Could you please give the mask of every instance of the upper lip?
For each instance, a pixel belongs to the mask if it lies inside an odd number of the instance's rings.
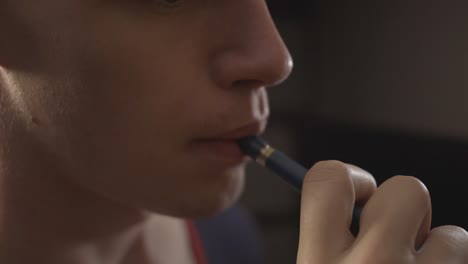
[[[264,121],[258,121],[250,123],[238,127],[232,130],[230,130],[226,132],[222,132],[218,134],[208,138],[206,139],[215,140],[235,140],[243,137],[250,136],[255,136],[259,135],[263,133],[266,127],[266,120]]]

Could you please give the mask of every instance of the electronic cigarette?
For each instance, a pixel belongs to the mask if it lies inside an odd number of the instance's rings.
[[[286,182],[294,189],[299,192],[301,192],[303,180],[308,170],[303,166],[280,151],[272,147],[263,139],[257,136],[248,136],[238,140],[238,144],[243,152],[254,160],[259,164],[271,170]],[[353,218],[351,226],[351,231],[356,235],[358,231],[359,216],[361,211],[361,207],[355,207],[353,214]]]

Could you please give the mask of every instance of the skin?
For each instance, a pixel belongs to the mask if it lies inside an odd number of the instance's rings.
[[[193,263],[182,219],[213,215],[232,205],[242,192],[245,162],[234,162],[205,148],[206,142],[249,124],[256,124],[251,132],[262,133],[269,113],[266,89],[283,81],[292,70],[292,59],[273,23],[264,0],[148,1],[64,0],[1,0],[0,5],[0,167],[0,263],[18,263],[122,264]],[[430,231],[430,199],[424,185],[413,177],[394,177],[377,189],[371,175],[359,168],[336,161],[318,163],[308,172],[303,189],[298,263],[467,263],[468,234],[459,227],[444,227]],[[361,233],[355,239],[348,230],[354,200],[368,201],[362,214]]]

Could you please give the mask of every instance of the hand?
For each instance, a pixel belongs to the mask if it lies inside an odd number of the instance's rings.
[[[324,161],[316,164],[310,169],[303,183],[301,209],[300,234],[297,264],[437,264],[468,264],[468,234],[464,229],[454,226],[442,226],[430,230],[431,218],[431,206],[429,194],[423,183],[414,177],[404,176],[396,176],[387,180],[378,189],[372,176],[367,172],[354,166],[335,161]],[[355,201],[364,204],[360,218],[360,230],[358,236],[354,237],[349,229],[353,209]]]

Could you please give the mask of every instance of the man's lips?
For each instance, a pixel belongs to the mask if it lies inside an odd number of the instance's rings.
[[[197,141],[194,146],[197,150],[209,155],[210,156],[215,159],[221,160],[227,162],[231,164],[237,164],[241,163],[246,160],[247,160],[247,156],[243,153],[235,140],[225,139],[209,139]]]
[[[257,135],[258,135],[262,134],[265,129],[266,125],[266,121],[261,121],[263,122],[258,122],[250,123],[246,125],[240,126],[234,129],[230,130],[226,132],[219,132],[211,136],[206,137],[205,139],[209,139],[230,140],[236,140],[242,137]]]
[[[194,148],[199,151],[206,154],[215,159],[224,161],[232,165],[241,163],[248,160],[247,156],[240,148],[237,142],[238,139],[246,136],[259,135],[264,132],[266,122],[256,122],[225,132],[219,133],[209,137],[197,139],[194,143]]]

